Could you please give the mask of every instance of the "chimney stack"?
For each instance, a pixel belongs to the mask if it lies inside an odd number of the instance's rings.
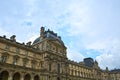
[[[40,30],[40,39],[41,41],[44,37],[44,27],[42,26]]]
[[[15,37],[17,36],[13,35],[9,38],[11,39],[9,40],[16,41]]]
[[[27,46],[31,46],[31,42],[30,40],[27,44],[26,42]]]

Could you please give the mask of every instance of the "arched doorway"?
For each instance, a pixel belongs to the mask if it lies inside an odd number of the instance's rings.
[[[34,80],[39,80],[39,76],[37,74],[34,78]]]
[[[20,74],[18,72],[13,75],[13,80],[20,80]]]
[[[0,74],[0,80],[8,80],[9,73],[6,71],[2,71]]]
[[[60,77],[57,77],[57,80],[60,80]]]
[[[24,78],[24,80],[30,80],[31,78],[30,74],[26,74]]]

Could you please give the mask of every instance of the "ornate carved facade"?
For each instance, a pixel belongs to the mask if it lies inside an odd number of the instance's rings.
[[[40,35],[31,45],[31,42],[26,43],[21,43],[17,42],[15,38],[16,36],[14,35],[9,38],[11,39],[7,39],[5,35],[1,37],[0,38],[0,80],[120,80],[119,76],[120,76],[119,72],[118,74],[111,72],[106,68],[106,70],[103,70],[99,68],[97,61],[95,61],[91,58],[87,58],[83,60],[85,61],[79,63],[69,60],[68,61],[67,54],[66,49],[67,49],[63,41],[62,41],[60,36],[56,36],[58,35],[52,31],[49,30],[45,31],[44,27],[41,27],[40,31]]]

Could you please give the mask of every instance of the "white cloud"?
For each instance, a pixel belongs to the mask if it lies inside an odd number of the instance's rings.
[[[67,45],[67,55],[69,59],[74,60],[78,62],[83,61],[84,57],[79,51],[79,48],[72,43],[74,42],[69,42],[69,45]]]
[[[103,48],[104,50],[102,51],[102,54],[96,57],[96,59],[97,59],[101,67],[105,69],[105,67],[109,67],[110,69],[119,68],[120,67],[119,61],[120,61],[120,47],[119,47],[120,43],[119,40],[116,39],[116,40],[110,40],[111,41],[111,43],[109,43],[109,45],[106,48]],[[104,44],[103,47],[104,47]],[[107,49],[106,49],[107,48]]]
[[[75,60],[73,61],[79,62],[83,61],[84,57],[85,58],[82,54],[83,53],[78,52],[78,51],[71,48],[68,48],[67,53],[67,55],[70,60]]]
[[[28,34],[27,37],[26,42],[25,40],[26,43],[30,41],[33,43],[35,39],[37,39],[40,35],[34,33],[32,34]]]
[[[84,45],[85,49],[90,50],[92,50],[90,49],[100,52],[98,53],[102,53],[97,56],[96,57],[97,62],[98,60],[99,65],[102,69],[106,69],[104,68],[109,67],[109,69],[119,68],[120,67],[119,63],[120,59],[120,49],[119,44],[120,46],[120,40],[119,42],[120,39],[118,38],[111,38],[107,37],[105,40],[105,38],[103,39],[99,38],[94,40],[96,41],[92,41],[88,42],[90,41],[84,42],[85,44]],[[95,56],[95,53],[91,53],[94,54]]]
[[[73,36],[85,33],[89,27],[90,26],[86,26],[90,23],[90,16],[91,18],[90,13],[88,14],[89,9],[88,6],[83,2],[85,1],[80,1],[78,2],[74,2],[69,5],[68,10],[69,16],[67,18],[66,17],[64,21],[67,23],[69,22],[70,25],[68,30],[67,30],[69,34],[69,36]]]

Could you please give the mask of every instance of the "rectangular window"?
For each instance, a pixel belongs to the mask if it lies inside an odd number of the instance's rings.
[[[23,60],[23,67],[26,67],[26,60]]]
[[[43,67],[43,63],[41,61],[39,64],[40,69],[41,68]]]
[[[60,72],[60,64],[58,62],[57,67],[57,71],[59,75]]]
[[[19,48],[16,48],[16,53],[20,53],[20,52]]]
[[[16,65],[17,65],[18,59],[19,58],[14,58],[13,64]]]
[[[35,67],[35,62],[32,61],[31,64],[31,68],[34,69]]]
[[[64,55],[64,48],[62,51],[62,55]]]
[[[50,50],[51,52],[51,44],[48,44],[48,48],[47,46],[49,52]]]
[[[42,43],[42,47],[41,45],[42,50],[44,50],[44,43]]]
[[[1,62],[4,63],[6,62],[7,56],[2,56],[1,58]]]
[[[28,51],[25,51],[25,56],[28,56]]]
[[[5,50],[8,51],[9,51],[10,46],[8,45],[6,45]]]
[[[51,64],[49,64],[49,71],[51,71]]]
[[[24,60],[23,65],[23,67],[26,67],[26,62]]]
[[[56,53],[58,53],[58,47],[56,47]]]

